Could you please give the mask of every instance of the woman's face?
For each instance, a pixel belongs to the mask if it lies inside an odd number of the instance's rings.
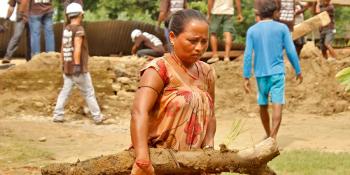
[[[188,64],[192,64],[199,60],[208,47],[208,25],[205,21],[193,20],[189,20],[185,25],[183,32],[181,33],[177,36],[172,32],[170,32],[169,36],[172,43],[173,43],[174,49],[175,54],[181,59],[181,61]]]

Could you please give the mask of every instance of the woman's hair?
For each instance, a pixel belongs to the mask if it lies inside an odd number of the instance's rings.
[[[182,10],[178,11],[172,15],[172,16],[169,23],[169,30],[171,31],[177,36],[184,31],[184,29],[186,25],[189,21],[194,20],[203,21],[209,24],[207,20],[204,16],[203,14],[196,10],[190,9],[184,9],[186,10]]]
[[[277,5],[276,0],[261,0],[259,4],[256,5],[258,5],[257,10],[258,8],[258,15],[262,18],[273,18],[274,14],[275,11],[278,10],[278,6]]]

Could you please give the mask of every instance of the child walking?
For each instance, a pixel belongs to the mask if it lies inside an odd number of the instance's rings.
[[[326,26],[320,28],[320,48],[322,51],[323,57],[326,59],[331,61],[336,59],[337,56],[335,51],[333,47],[332,48],[332,43],[334,39],[335,27],[335,8],[331,2],[331,0],[322,0],[324,1],[317,0],[316,7],[316,13],[320,13],[326,11],[329,15],[331,19],[331,22]],[[328,56],[327,51],[328,50],[331,57]]]
[[[252,53],[254,50],[254,73],[256,78],[258,91],[258,103],[260,107],[260,115],[262,123],[266,133],[266,138],[269,137],[276,139],[278,130],[279,129],[282,117],[282,108],[285,103],[285,68],[283,56],[283,49],[285,49],[289,60],[291,63],[295,71],[297,80],[301,83],[303,79],[297,53],[288,28],[285,24],[277,22],[272,20],[277,7],[275,0],[262,0],[260,5],[257,10],[261,20],[249,28],[246,37],[246,47],[244,55],[244,66],[243,75],[245,79],[244,84],[244,89],[248,94],[250,91],[250,81],[252,65]],[[270,129],[270,121],[268,109],[268,101],[269,95],[272,106],[272,125]]]
[[[67,6],[66,10],[67,20],[68,20],[63,33],[61,56],[62,61],[64,84],[62,89],[58,97],[55,109],[54,110],[53,122],[64,122],[64,106],[66,101],[70,94],[73,85],[76,85],[80,90],[84,96],[92,115],[94,120],[96,124],[102,123],[104,119],[101,114],[100,109],[97,103],[92,83],[90,74],[88,71],[88,48],[85,31],[81,24],[83,19],[83,10],[81,5],[77,3],[72,3]]]

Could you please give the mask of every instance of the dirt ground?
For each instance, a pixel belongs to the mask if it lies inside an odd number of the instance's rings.
[[[52,112],[57,96],[62,84],[58,53],[40,54],[28,63],[18,62],[16,66],[6,71],[0,70],[0,174],[40,174],[40,167],[55,162],[74,162],[78,160],[83,160],[101,155],[112,154],[130,147],[129,120],[129,113],[134,93],[137,88],[138,71],[146,61],[133,57],[123,57],[119,58],[105,57],[93,57],[90,61],[90,69],[98,101],[105,116],[109,118],[104,125],[94,125],[83,100],[78,91],[75,89],[66,107],[66,123],[56,124],[51,121]],[[338,51],[339,60],[328,62],[321,59],[318,51],[307,47],[303,52],[301,63],[304,79],[303,84],[297,85],[291,65],[287,63],[287,76],[286,95],[287,103],[284,108],[283,119],[278,138],[279,145],[282,150],[309,149],[331,152],[349,152],[350,144],[350,94],[344,92],[343,88],[334,78],[336,72],[350,65],[350,53],[347,49]],[[251,94],[245,94],[242,87],[242,57],[228,63],[220,62],[213,64],[217,73],[216,92],[216,112],[217,122],[216,146],[227,141],[227,136],[233,127],[233,123],[240,121],[241,131],[237,137],[229,143],[229,147],[239,149],[251,147],[262,139],[264,134],[259,117],[255,91]]]

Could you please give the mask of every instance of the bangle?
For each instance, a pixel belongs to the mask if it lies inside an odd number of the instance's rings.
[[[211,145],[207,145],[202,148],[204,149],[211,149],[215,147]]]
[[[136,160],[135,162],[138,167],[142,169],[149,167],[151,165],[151,161],[149,160]]]

